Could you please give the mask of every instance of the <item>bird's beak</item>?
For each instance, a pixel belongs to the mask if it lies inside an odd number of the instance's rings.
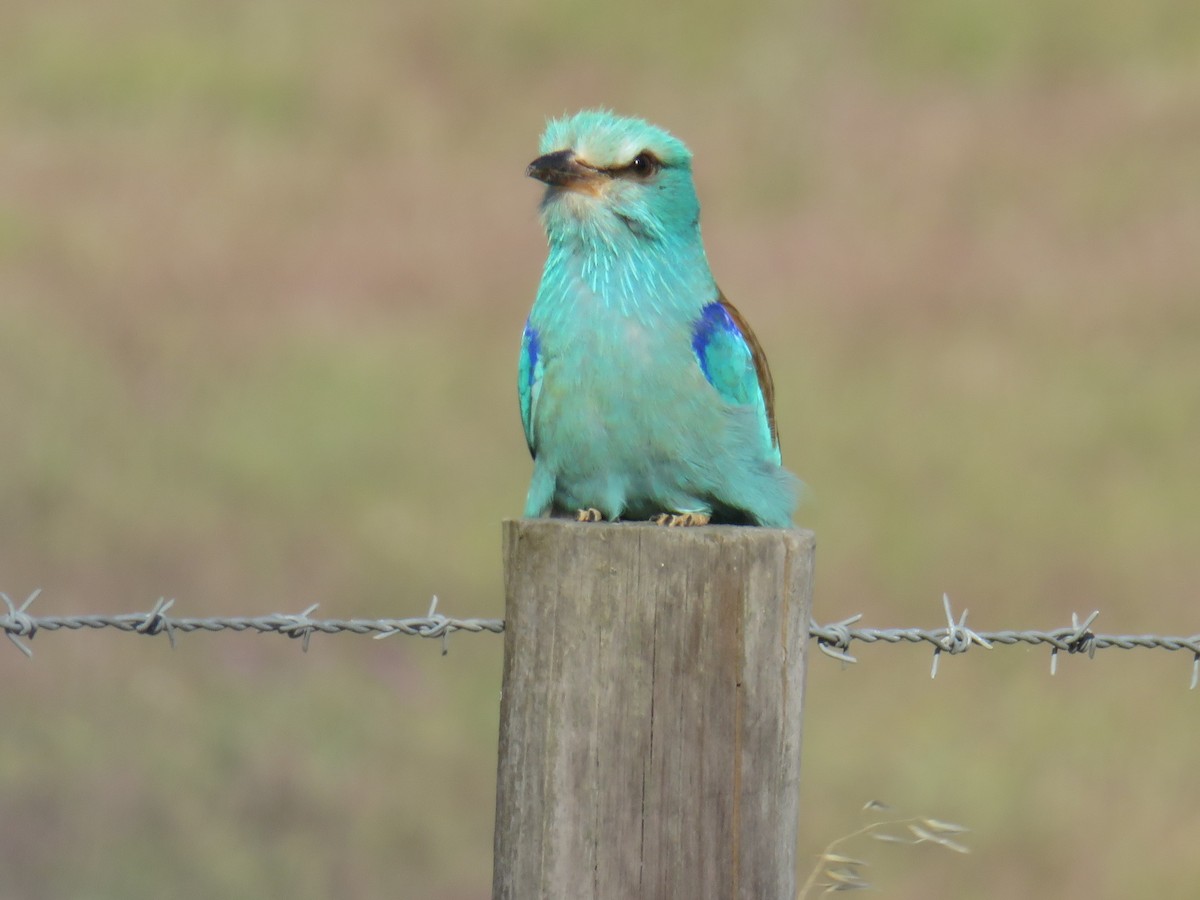
[[[551,186],[579,189],[584,183],[591,181],[597,174],[596,170],[580,162],[571,150],[560,150],[539,157],[529,164],[526,171],[527,176],[534,178]]]

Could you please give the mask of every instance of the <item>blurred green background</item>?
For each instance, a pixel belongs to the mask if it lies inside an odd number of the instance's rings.
[[[520,513],[529,468],[514,397],[517,342],[543,263],[537,186],[522,176],[546,116],[602,103],[671,128],[693,147],[710,259],[723,288],[757,326],[775,369],[785,459],[815,492],[799,521],[819,534],[816,618],[829,622],[861,611],[872,626],[939,626],[944,590],[977,628],[1055,628],[1098,607],[1098,631],[1188,634],[1200,630],[1200,8],[1191,0],[936,0],[639,4],[265,0],[5,0],[0,30],[0,589],[19,600],[39,586],[38,614],[147,610],[159,596],[176,597],[178,615],[258,614],[320,606],[326,617],[420,616],[435,592],[450,616],[501,616],[499,520]],[[37,635],[32,662],[10,647],[0,653],[0,892],[14,898],[403,897],[462,900],[488,898],[501,639],[459,634],[443,659],[437,642],[316,636],[307,655],[284,638],[221,634],[149,639],[96,631]],[[813,654],[805,725],[802,853],[860,825],[859,807],[870,798],[972,826],[970,857],[924,848],[867,847],[873,880],[892,897],[1193,897],[1200,880],[1200,718],[1186,655],[1142,651],[1063,659],[1052,680],[1045,651],[1008,648],[945,660],[931,683],[927,649],[859,646],[853,668]]]

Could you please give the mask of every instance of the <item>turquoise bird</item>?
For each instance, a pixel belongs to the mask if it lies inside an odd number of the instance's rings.
[[[524,513],[528,517],[567,515],[584,522],[642,518],[673,527],[722,523],[790,527],[801,483],[782,466],[773,407],[773,384],[763,351],[745,319],[721,293],[711,274],[702,241],[689,149],[671,134],[644,121],[594,109],[549,122],[527,174],[547,185],[539,210],[550,246],[541,283],[523,333],[518,379],[520,410],[534,467]]]

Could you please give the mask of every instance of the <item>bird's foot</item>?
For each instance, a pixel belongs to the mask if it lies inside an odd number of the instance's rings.
[[[688,512],[679,514],[663,513],[649,519],[653,523],[661,526],[674,527],[703,526],[708,524],[712,518],[708,513]]]
[[[577,510],[576,517],[576,521],[586,523],[599,522],[603,520],[603,516],[600,510],[591,507]]]

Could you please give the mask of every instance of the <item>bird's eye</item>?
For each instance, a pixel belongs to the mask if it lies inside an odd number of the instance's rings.
[[[647,151],[643,151],[636,156],[628,165],[626,170],[631,174],[641,178],[645,178],[650,176],[657,172],[661,165],[659,161],[654,155]]]

